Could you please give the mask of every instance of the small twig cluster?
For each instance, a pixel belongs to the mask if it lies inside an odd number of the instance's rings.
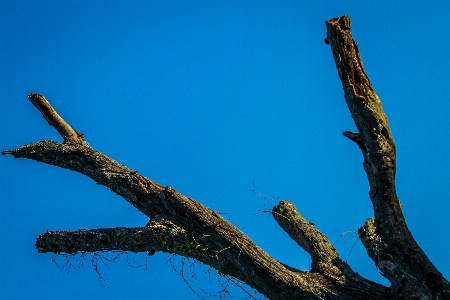
[[[52,258],[53,263],[59,268],[66,271],[68,275],[71,269],[75,270],[83,268],[93,268],[99,277],[100,285],[109,288],[112,286],[105,284],[107,283],[103,273],[100,269],[100,265],[103,264],[109,271],[108,263],[116,262],[120,257],[125,256],[126,263],[129,267],[136,268],[145,267],[146,271],[148,268],[147,255],[141,253],[137,253],[122,251],[107,251],[87,252],[83,252],[69,253],[62,253],[54,254]],[[145,263],[140,263],[136,261],[136,256],[140,256],[145,259]]]
[[[263,295],[259,294],[256,290],[252,292],[248,291],[248,287],[242,282],[225,274],[219,272],[213,268],[193,259],[186,257],[181,257],[174,255],[170,255],[167,262],[171,267],[173,272],[182,279],[192,292],[200,298],[203,299],[211,298],[226,299],[227,297],[237,299],[267,299]],[[206,280],[209,282],[210,286],[218,286],[221,288],[217,291],[213,292],[206,290],[204,285]],[[235,287],[236,287],[244,293],[244,296],[239,296],[235,293],[239,291]],[[175,266],[180,264],[179,269]],[[179,262],[175,261],[180,258]]]

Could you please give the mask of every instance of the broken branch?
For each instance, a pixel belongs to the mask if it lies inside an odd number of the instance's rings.
[[[33,105],[39,110],[50,126],[54,127],[63,138],[65,143],[79,144],[89,146],[84,140],[84,135],[79,133],[72,127],[61,117],[59,115],[50,104],[43,95],[32,93],[27,97]]]

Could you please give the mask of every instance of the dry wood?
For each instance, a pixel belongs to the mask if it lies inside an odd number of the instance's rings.
[[[244,234],[214,211],[168,186],[164,187],[91,148],[77,132],[61,118],[42,95],[32,93],[28,98],[39,109],[50,125],[54,127],[64,139],[64,143],[44,141],[1,152],[19,158],[26,158],[75,171],[85,175],[119,195],[151,219],[147,225],[139,228],[117,228],[70,231],[55,231],[41,234],[36,241],[38,252],[70,253],[85,251],[117,250],[154,253],[160,251],[192,258],[214,267],[222,273],[239,279],[271,299],[450,299],[450,284],[437,270],[414,240],[406,225],[395,189],[396,158],[394,141],[380,101],[364,70],[358,48],[351,35],[349,17],[345,16],[326,21],[327,35],[325,42],[330,46],[343,87],[346,101],[357,128],[357,133],[346,131],[342,134],[356,143],[361,150],[364,158],[363,165],[370,183],[370,198],[373,204],[375,218],[367,220],[358,232],[368,254],[392,285],[388,288],[366,279],[355,272],[344,262],[326,237],[299,213],[294,205],[288,201],[282,201],[272,209],[272,214],[278,223],[298,245],[311,255],[312,263],[310,272],[304,272],[278,262],[267,254]]]

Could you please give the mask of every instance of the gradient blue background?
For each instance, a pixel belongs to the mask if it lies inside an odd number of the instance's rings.
[[[49,126],[27,99],[29,92],[42,93],[68,123],[81,133],[94,148],[163,185],[169,185],[228,217],[277,260],[307,271],[311,260],[278,226],[269,213],[257,213],[273,206],[273,202],[250,192],[253,187],[275,200],[290,199],[304,216],[330,238],[343,258],[359,273],[374,281],[387,284],[367,256],[363,247],[350,233],[339,239],[341,233],[357,230],[373,214],[368,195],[368,185],[359,148],[340,134],[344,130],[356,130],[343,98],[342,88],[329,47],[324,42],[326,20],[346,14],[351,16],[353,34],[359,45],[365,68],[385,108],[397,147],[397,187],[409,228],[430,259],[446,277],[450,278],[448,259],[449,239],[449,122],[450,35],[449,2],[303,1],[256,2],[182,1],[8,1],[0,0],[0,149],[4,150],[45,139],[63,141],[57,132]],[[1,211],[0,298],[5,299],[128,299],[144,297],[152,299],[199,299],[174,272],[166,254],[129,256],[138,264],[147,262],[148,268],[130,268],[124,256],[106,265],[98,264],[105,280],[101,283],[89,256],[83,260],[85,267],[69,269],[69,273],[52,263],[52,254],[38,254],[34,246],[36,237],[47,230],[70,230],[124,226],[145,226],[147,218],[119,197],[80,174],[28,160],[4,156],[0,158]],[[213,293],[222,289],[197,272],[203,286]],[[179,270],[182,262],[175,259],[173,264]]]

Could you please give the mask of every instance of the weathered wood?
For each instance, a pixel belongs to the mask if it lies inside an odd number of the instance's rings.
[[[28,95],[28,98],[33,105],[39,110],[50,126],[54,127],[63,138],[65,143],[82,144],[89,146],[84,140],[84,134],[79,133],[62,118],[50,104],[43,95],[32,93]]]
[[[391,283],[391,292],[407,299],[420,299],[450,299],[450,284],[435,267],[415,241],[406,224],[395,188],[396,160],[396,150],[389,125],[381,103],[364,69],[357,44],[353,39],[351,32],[350,19],[347,15],[326,22],[327,32],[326,43],[330,46],[343,87],[345,99],[359,133],[343,132],[345,136],[357,143],[362,152],[364,159],[363,165],[367,175],[370,187],[369,195],[373,205],[375,220],[370,219],[359,230],[359,235],[369,255],[383,274]]]
[[[361,150],[364,158],[364,166],[370,185],[370,198],[373,204],[375,218],[367,221],[357,232],[369,255],[393,286],[388,288],[364,278],[352,270],[340,257],[326,236],[300,214],[292,203],[283,200],[272,209],[272,214],[278,223],[298,245],[311,255],[312,263],[310,272],[304,272],[278,262],[266,253],[244,234],[214,211],[168,186],[164,187],[91,148],[81,135],[62,119],[42,95],[32,93],[28,98],[41,112],[49,124],[55,128],[65,140],[63,144],[51,141],[44,141],[1,152],[19,158],[26,158],[78,172],[85,175],[119,195],[151,219],[146,226],[138,228],[116,228],[69,231],[54,231],[41,234],[36,241],[38,252],[71,253],[79,251],[93,251],[116,250],[153,253],[160,251],[193,258],[211,266],[223,274],[237,278],[271,299],[450,299],[449,284],[431,263],[413,238],[406,225],[395,190],[395,146],[384,111],[363,67],[358,48],[351,35],[349,18],[345,16],[326,22],[327,30],[326,44],[330,45],[344,90],[344,95],[357,128],[358,133],[344,132],[344,136],[355,142]]]

